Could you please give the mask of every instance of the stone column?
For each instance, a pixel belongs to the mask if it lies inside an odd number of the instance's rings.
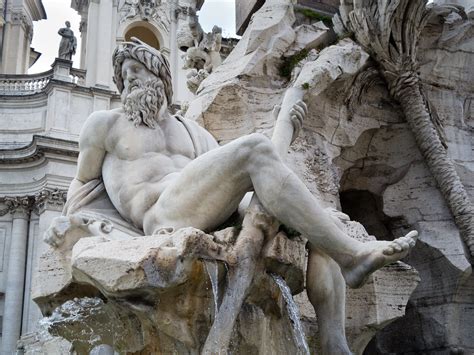
[[[12,230],[6,284],[4,312],[2,328],[3,332],[2,337],[2,355],[9,355],[16,353],[16,345],[21,333],[21,326],[26,262],[28,229],[31,201],[31,197],[16,197],[12,198],[6,197],[5,202],[13,215]]]
[[[96,82],[96,75],[97,67],[96,69],[97,53],[97,43],[99,39],[98,33],[99,33],[98,23],[99,7],[99,0],[91,0],[89,3],[87,25],[86,41],[87,43],[86,58],[84,64],[84,69],[86,69],[86,87],[95,86]]]
[[[117,25],[112,22],[114,18],[113,13],[113,0],[101,0],[99,6],[99,19],[98,30],[100,35],[97,42],[97,62],[96,60],[97,70],[96,74],[97,76],[96,86],[102,87],[108,89],[113,89],[111,61],[113,47],[115,47],[115,43],[112,39],[113,34],[112,30]]]
[[[35,283],[38,279],[38,265],[40,257],[48,249],[48,245],[43,241],[43,236],[45,232],[49,227],[53,219],[60,216],[67,196],[67,190],[59,187],[45,187],[34,196],[34,203],[33,212],[30,220],[30,231],[28,247],[29,253],[27,257],[27,269],[25,275],[25,296],[23,311],[22,335],[36,331],[37,322],[42,318],[41,310],[32,299],[34,291]],[[36,232],[31,226],[36,222],[38,223]]]
[[[112,69],[111,62],[112,52],[115,47],[115,34],[116,23],[112,23],[116,20],[116,8],[112,0],[91,0],[89,5],[87,25],[88,27],[86,36],[87,40],[86,60],[85,65],[87,71],[86,76],[86,86],[94,86],[111,90],[115,87],[112,80]]]
[[[25,74],[29,66],[31,37],[33,24],[31,20],[27,15],[23,9],[16,9],[9,12],[3,27],[3,47],[1,64],[2,64],[1,72],[7,74]]]

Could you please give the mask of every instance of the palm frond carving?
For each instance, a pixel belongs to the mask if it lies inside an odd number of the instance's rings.
[[[335,19],[336,28],[343,29],[347,32],[352,33],[357,41],[377,62],[383,75],[387,81],[391,95],[400,102],[408,123],[414,134],[418,146],[452,213],[463,240],[470,252],[470,256],[474,258],[474,208],[464,187],[455,169],[454,164],[447,154],[447,149],[434,112],[430,111],[430,106],[423,92],[418,72],[417,52],[418,44],[421,33],[432,13],[426,6],[427,0],[342,0],[339,14]]]

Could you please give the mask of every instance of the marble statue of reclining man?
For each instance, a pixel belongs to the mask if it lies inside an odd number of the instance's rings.
[[[344,280],[351,287],[360,287],[369,274],[385,265],[403,258],[415,244],[416,231],[391,242],[381,241],[362,243],[349,237],[338,227],[333,218],[290,169],[282,162],[271,141],[261,134],[250,134],[220,147],[211,134],[194,122],[170,114],[168,107],[173,99],[169,63],[158,51],[141,42],[134,40],[117,49],[113,55],[114,79],[121,94],[123,107],[107,111],[94,112],[85,123],[80,136],[80,152],[76,176],[71,185],[68,194],[68,200],[86,183],[102,177],[108,196],[122,217],[149,235],[166,228],[194,227],[204,231],[211,231],[228,219],[237,209],[246,192],[254,191],[267,212],[308,238],[311,248],[308,282],[308,294],[320,317],[325,319],[326,329],[320,329],[327,352],[349,353],[344,336]],[[290,111],[282,107],[279,116],[305,118],[305,105],[297,102]]]

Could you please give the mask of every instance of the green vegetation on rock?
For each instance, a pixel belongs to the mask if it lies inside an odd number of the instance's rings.
[[[307,49],[302,49],[302,50],[298,52],[291,56],[283,58],[283,61],[279,68],[279,74],[284,77],[289,79],[291,77],[291,73],[294,68],[295,68],[297,64],[308,56],[309,50]]]
[[[306,17],[311,20],[317,21],[321,21],[328,26],[332,26],[332,19],[330,16],[322,15],[310,9],[306,8],[296,8],[295,11],[299,13],[300,13]]]

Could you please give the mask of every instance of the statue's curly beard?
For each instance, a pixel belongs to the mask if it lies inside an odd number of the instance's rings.
[[[158,80],[150,80],[143,83],[136,81],[132,81],[129,87],[129,91],[122,93],[122,101],[124,110],[127,118],[134,123],[136,127],[143,124],[150,128],[155,128],[157,123],[160,119],[159,112],[164,102],[165,93],[163,83]]]

